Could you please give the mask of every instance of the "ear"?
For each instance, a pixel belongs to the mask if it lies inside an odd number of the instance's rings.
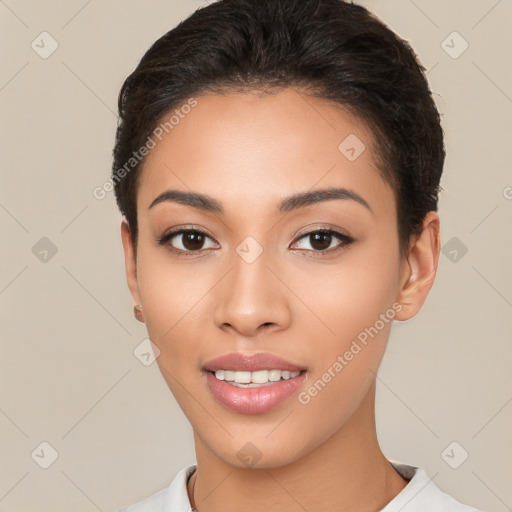
[[[416,315],[421,308],[434,282],[437,270],[441,246],[440,233],[440,223],[438,214],[431,210],[425,217],[421,232],[411,244],[408,256],[402,267],[402,274],[400,291],[397,300],[402,306],[402,310],[395,315],[396,320],[407,320]]]
[[[125,266],[127,282],[134,304],[141,304],[138,289],[137,272],[133,242],[129,225],[126,219],[123,217],[121,224],[121,235],[125,259]]]

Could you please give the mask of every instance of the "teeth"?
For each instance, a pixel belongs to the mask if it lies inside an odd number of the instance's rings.
[[[224,380],[233,381],[235,380],[235,372],[233,371],[225,370],[224,373]]]
[[[243,384],[247,384],[251,382],[251,372],[247,371],[235,371],[235,377],[234,381],[237,383]]]
[[[282,373],[280,370],[270,370],[268,373],[268,377],[269,381],[275,382],[280,380]]]
[[[277,369],[265,370],[261,370],[252,372],[248,371],[238,371],[224,370],[220,369],[215,372],[215,377],[220,380],[224,380],[234,384],[234,385],[241,384],[256,384],[263,385],[269,382],[276,382],[282,379],[286,380],[298,376],[300,372],[281,371]],[[259,386],[250,386],[254,388]],[[246,386],[238,386],[242,388]]]
[[[256,383],[266,383],[269,379],[268,380],[269,375],[269,371],[267,370],[260,370],[262,371],[258,371],[252,372],[251,377],[251,382]]]

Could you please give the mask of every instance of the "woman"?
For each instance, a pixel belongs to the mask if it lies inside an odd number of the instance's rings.
[[[221,0],[197,11],[153,44],[121,89],[119,101],[120,118],[114,152],[113,181],[118,205],[124,217],[121,227],[127,277],[137,319],[146,323],[163,377],[193,427],[197,463],[182,469],[169,486],[124,511],[263,511],[274,510],[341,511],[475,511],[440,491],[421,468],[389,462],[379,447],[375,426],[375,377],[394,322],[408,320],[420,310],[433,284],[440,251],[440,224],[436,206],[445,153],[442,128],[423,70],[410,47],[364,8],[338,0]]]

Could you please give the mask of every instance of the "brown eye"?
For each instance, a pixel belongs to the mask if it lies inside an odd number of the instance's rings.
[[[355,240],[347,235],[346,235],[330,229],[324,229],[312,231],[301,236],[298,240],[297,244],[302,240],[308,241],[311,248],[303,247],[298,247],[298,249],[307,250],[312,252],[325,253],[330,253],[349,245]],[[337,239],[341,242],[332,246],[333,242]]]
[[[325,233],[317,232],[309,235],[311,244],[314,249],[322,251],[328,249],[332,241],[332,235]]]
[[[191,231],[182,233],[182,244],[186,250],[197,250],[201,249],[204,243],[205,239],[204,235],[202,233]]]
[[[179,229],[167,234],[161,239],[157,243],[168,246],[170,250],[187,255],[185,254],[190,253],[198,253],[208,248],[212,248],[212,244],[210,247],[205,247],[206,240],[213,240],[205,233],[195,229]]]

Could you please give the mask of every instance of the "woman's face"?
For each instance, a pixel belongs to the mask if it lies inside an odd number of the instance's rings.
[[[244,450],[261,457],[256,467],[273,467],[286,464],[306,455],[336,433],[355,435],[372,420],[372,392],[377,369],[383,355],[407,265],[399,260],[395,195],[377,172],[370,133],[359,119],[323,100],[311,98],[290,88],[269,97],[244,93],[196,97],[197,104],[166,133],[147,157],[138,189],[137,204],[139,230],[136,287],[131,287],[134,298],[142,307],[150,339],[160,352],[157,361],[163,376],[203,445],[228,464],[244,467]],[[224,373],[224,378],[282,379],[259,387],[247,388],[216,378],[210,369],[235,370],[237,366],[245,374]],[[165,191],[206,195],[215,202],[206,209],[207,202],[197,201],[196,207],[168,198],[152,203]],[[217,357],[235,353],[247,356],[268,353],[292,365],[266,359],[214,362]],[[331,188],[347,190],[334,197],[309,196],[317,201],[293,201],[291,197]],[[288,369],[306,370],[295,377],[273,371],[269,377],[264,370]],[[198,230],[166,237],[170,230]]]

